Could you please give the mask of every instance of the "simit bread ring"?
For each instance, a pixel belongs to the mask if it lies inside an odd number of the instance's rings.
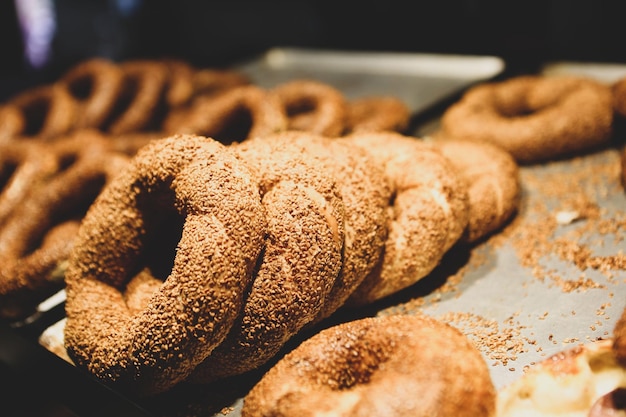
[[[260,178],[260,193],[268,218],[268,229],[264,253],[245,302],[242,316],[238,319],[226,339],[194,372],[191,379],[197,382],[206,382],[227,376],[239,374],[257,368],[276,355],[288,340],[306,325],[316,318],[341,269],[344,240],[344,207],[334,178],[319,168],[324,162],[285,142],[276,147],[272,141],[250,139],[234,146],[235,151]]]
[[[319,321],[329,316],[345,303],[349,296],[373,269],[380,257],[387,236],[388,206],[391,195],[391,189],[385,177],[383,167],[366,151],[345,142],[306,132],[289,131],[256,139],[266,141],[276,149],[298,146],[298,153],[308,153],[326,162],[320,165],[320,169],[326,169],[337,181],[345,208],[345,220],[346,238],[344,244],[344,257],[341,271],[315,322]]]
[[[28,198],[22,201],[20,207],[0,230],[0,257],[3,267],[0,273],[0,315],[6,317],[16,317],[33,311],[35,305],[62,287],[65,268],[80,221],[88,207],[95,199],[104,185],[111,180],[126,163],[126,158],[107,152],[103,144],[79,136],[59,139],[37,150],[54,156],[56,171],[46,182],[30,184],[34,187]]]
[[[174,112],[165,119],[164,128],[167,132],[192,134],[209,136],[223,143],[227,144],[253,137],[266,135],[285,130],[287,126],[287,118],[285,112],[276,96],[259,87],[251,85],[234,88],[215,97],[200,97],[196,99],[189,109],[183,112]]]
[[[302,343],[270,369],[245,397],[241,413],[242,417],[281,416],[403,416],[488,417],[494,415],[496,394],[487,366],[481,355],[463,334],[453,327],[425,316],[409,315],[389,315],[362,319],[337,325],[321,331]]]
[[[24,131],[26,121],[20,110],[16,106],[5,104],[0,106],[0,143],[6,142],[17,136]]]
[[[612,97],[610,89],[605,85],[590,79],[567,76],[521,76],[504,81],[482,84],[471,89],[444,113],[441,120],[441,136],[494,143],[509,151],[518,162],[531,163],[589,149],[606,143],[611,136],[613,119]]]
[[[164,100],[169,109],[185,105],[190,101],[194,94],[194,89],[193,78],[196,71],[193,67],[184,61],[175,59],[166,59],[161,62],[165,65],[167,72],[167,83]]]
[[[271,90],[278,96],[284,107],[288,117],[288,130],[294,130],[305,131],[331,137],[340,136],[344,131],[347,115],[347,103],[342,93],[330,85],[317,81],[306,79],[298,79],[280,84]]]
[[[142,60],[125,61],[118,65],[123,74],[123,83],[121,91],[117,98],[114,108],[102,127],[103,131],[115,135],[153,129],[161,120],[160,114],[163,103],[162,97],[165,93],[168,80],[168,69],[166,65],[158,61]]]
[[[469,213],[467,188],[456,173],[450,161],[439,153],[434,147],[419,140],[393,132],[373,132],[349,135],[341,139],[370,153],[384,169],[392,190],[390,223],[388,227],[389,232],[384,251],[376,270],[369,274],[347,301],[352,306],[366,304],[382,298],[414,284],[433,270],[447,251],[461,238],[467,226]]]
[[[0,192],[0,230],[10,216],[33,192],[36,188],[47,182],[58,169],[58,161],[43,144],[29,141],[13,141],[6,143],[0,144],[0,183],[1,187]]]
[[[518,165],[510,154],[497,146],[487,143],[457,140],[440,140],[434,142],[435,147],[447,157],[458,170],[460,177],[464,179],[467,185],[469,198],[469,223],[462,239],[468,242],[474,242],[486,236],[503,226],[505,222],[509,220],[517,210],[521,191],[519,182]]]
[[[122,92],[124,77],[123,71],[114,63],[106,59],[100,58],[94,58],[82,62],[72,68],[59,79],[58,84],[66,89],[78,104],[73,128],[77,129],[88,128],[100,128],[112,111],[118,97]]]
[[[409,107],[401,100],[393,96],[369,96],[353,100],[348,103],[347,133],[367,131],[394,131],[402,134],[408,127],[411,115]]]
[[[21,93],[9,100],[8,104],[19,110],[23,118],[22,129],[15,135],[23,137],[37,137],[46,140],[68,133],[74,126],[77,109],[77,104],[66,89],[58,85],[53,84],[34,88]]]
[[[258,183],[250,170],[228,148],[209,138],[186,135],[178,135],[151,142],[139,150],[128,166],[100,194],[83,220],[66,273],[67,294],[65,339],[68,353],[77,366],[85,368],[101,381],[141,395],[148,395],[165,391],[183,380],[222,342],[242,308],[244,293],[251,283],[252,272],[260,254],[267,228],[265,214],[259,196]],[[126,286],[133,276],[145,269],[155,277],[165,279],[140,312],[131,313],[124,297]]]

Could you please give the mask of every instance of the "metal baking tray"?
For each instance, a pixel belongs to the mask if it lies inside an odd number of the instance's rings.
[[[571,261],[560,259],[549,251],[558,249],[559,238],[573,236],[599,256],[623,255],[626,251],[626,194],[617,179],[617,150],[625,141],[618,138],[614,146],[577,157],[549,163],[520,167],[523,192],[522,209],[503,232],[472,246],[457,246],[446,255],[439,268],[414,286],[363,309],[339,312],[326,325],[366,316],[399,312],[422,312],[447,321],[457,327],[475,341],[489,365],[495,385],[499,388],[521,376],[526,368],[560,350],[576,344],[608,337],[626,302],[626,269],[603,271],[588,268],[583,271]],[[423,140],[436,128],[441,105],[474,84],[501,76],[505,66],[498,57],[486,57],[328,51],[279,48],[237,66],[259,85],[269,87],[291,79],[309,77],[329,83],[350,97],[372,94],[389,94],[404,98],[415,114],[430,114],[433,108],[439,109],[433,122],[425,120],[415,125],[409,133]],[[33,320],[14,326],[0,327],[0,361],[8,363],[46,388],[81,416],[118,415],[155,417],[166,416],[239,416],[244,394],[258,380],[263,370],[238,378],[229,379],[208,387],[183,387],[158,397],[145,400],[130,398],[108,389],[36,344],[37,337],[44,329],[63,317],[62,303],[46,307]],[[532,267],[521,263],[519,248],[521,243],[532,243],[535,237],[523,233],[559,214],[582,208],[599,207],[593,219],[581,211],[555,227],[553,235],[536,238],[540,249],[529,252],[537,257]],[[599,226],[618,223],[611,233]],[[573,190],[570,196],[564,192],[567,185]],[[585,198],[586,206],[577,197],[579,192]],[[537,270],[545,272],[543,279],[536,276]],[[580,178],[581,184],[572,184],[573,178]],[[308,335],[302,335],[293,340],[294,344]],[[549,188],[557,181],[556,189]]]
[[[599,62],[583,62],[561,61],[546,62],[541,69],[541,73],[548,75],[574,75],[592,78],[602,82],[610,84],[626,76],[626,64],[621,63]]]
[[[250,77],[253,83],[269,89],[288,80],[304,78],[310,78],[324,82],[339,89],[347,98],[353,99],[368,95],[392,95],[403,100],[414,114],[418,114],[449,98],[454,96],[474,83],[497,77],[505,71],[505,63],[501,58],[494,56],[475,56],[440,54],[385,52],[369,52],[291,48],[274,48],[260,56],[234,67]]]

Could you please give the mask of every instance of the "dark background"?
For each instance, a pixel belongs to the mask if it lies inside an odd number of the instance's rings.
[[[274,46],[297,46],[336,49],[456,53],[501,56],[511,68],[531,71],[539,63],[551,60],[565,60],[607,62],[626,62],[626,1],[550,0],[506,1],[488,0],[378,1],[342,2],[338,0],[304,1],[270,0],[266,1],[146,0],[51,0],[56,26],[49,48],[49,58],[42,66],[33,66],[25,57],[24,40],[16,14],[18,0],[1,0],[0,5],[0,98],[5,98],[27,86],[53,80],[72,65],[88,57],[102,56],[114,59],[174,57],[184,59],[197,66],[225,66],[252,56]]]

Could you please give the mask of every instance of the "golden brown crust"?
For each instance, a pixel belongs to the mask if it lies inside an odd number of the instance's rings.
[[[242,314],[225,340],[193,373],[191,380],[205,382],[227,376],[240,374],[259,367],[278,353],[285,343],[306,325],[316,318],[341,269],[344,240],[344,205],[334,178],[319,166],[325,162],[285,142],[280,146],[272,141],[251,139],[234,146],[234,150],[256,174],[260,181],[260,194],[268,219],[267,236],[263,254],[247,297]]]
[[[287,127],[287,119],[286,114],[280,102],[275,95],[257,86],[250,85],[234,88],[217,96],[197,98],[187,110],[171,113],[164,122],[164,128],[166,132],[202,135],[213,138],[225,144],[284,131]]]
[[[367,318],[345,323],[323,330],[302,343],[271,368],[244,399],[242,417],[331,415],[336,416],[398,416],[402,415],[431,416],[486,417],[494,415],[496,394],[487,366],[481,355],[462,333],[448,325],[425,316],[409,315],[393,315]]]
[[[0,259],[3,265],[0,275],[0,315],[7,317],[32,313],[35,305],[63,286],[65,268],[81,218],[100,191],[125,165],[127,161],[125,157],[108,152],[103,142],[94,142],[92,138],[79,136],[58,140],[38,149],[54,158],[56,170],[44,182],[37,185],[0,230]]]
[[[346,142],[307,132],[289,131],[256,139],[265,141],[278,150],[283,147],[298,147],[298,153],[309,153],[323,161],[317,168],[326,170],[336,179],[345,208],[345,219],[346,237],[344,245],[344,256],[341,271],[315,322],[319,321],[329,316],[344,304],[346,300],[368,274],[372,271],[379,259],[387,237],[388,206],[391,195],[390,185],[385,177],[383,167],[367,152]]]
[[[156,123],[154,120],[159,118],[159,108],[164,102],[160,99],[166,90],[168,79],[168,67],[160,61],[142,60],[133,60],[120,63],[119,67],[123,74],[123,85],[115,103],[115,107],[102,129],[106,132],[115,135],[153,129],[151,125]]]
[[[194,94],[194,88],[193,77],[197,70],[191,65],[184,61],[176,59],[165,59],[162,61],[165,66],[167,71],[167,82],[164,100],[169,109],[185,105],[190,101]]]
[[[8,104],[4,104],[0,106],[0,143],[8,142],[9,141],[24,131],[26,121],[23,114],[21,112],[16,106]]]
[[[340,91],[328,84],[319,81],[308,79],[297,79],[277,85],[272,90],[280,99],[288,117],[288,129],[308,132],[331,137],[339,136],[344,132],[348,109],[347,101]]]
[[[518,165],[510,154],[497,146],[487,143],[459,140],[442,140],[434,142],[435,147],[441,151],[452,163],[458,171],[460,176],[467,184],[469,200],[469,223],[462,239],[468,242],[474,242],[501,228],[514,214],[518,209],[521,190],[519,180]]]
[[[408,127],[411,115],[410,110],[406,103],[394,96],[368,96],[352,100],[348,104],[348,112],[346,132],[350,133],[366,131],[394,131],[403,134]]]
[[[57,83],[61,87],[65,88],[78,104],[73,129],[92,128],[100,128],[112,111],[118,97],[122,91],[124,75],[122,70],[115,63],[103,58],[94,58],[79,63],[64,74]]]
[[[33,190],[46,183],[58,169],[58,160],[49,152],[44,144],[31,141],[13,141],[0,144],[0,183],[2,187],[0,191],[0,230],[9,217],[34,191]]]
[[[21,93],[9,100],[8,105],[18,109],[23,119],[22,128],[15,136],[26,138],[36,138],[44,140],[49,140],[69,132],[74,126],[77,109],[77,104],[66,89],[56,84],[51,84],[33,88]]]
[[[228,149],[212,139],[187,135],[179,135],[152,142],[140,150],[127,167],[103,190],[83,220],[66,273],[67,292],[65,340],[69,355],[75,363],[106,383],[116,385],[121,389],[147,395],[165,391],[186,378],[224,338],[242,307],[244,292],[250,284],[253,268],[261,251],[266,228],[265,214],[258,194],[258,183],[249,169]],[[124,299],[125,287],[132,277],[147,266],[156,278],[163,272],[167,277],[140,312],[132,314]],[[162,221],[161,234],[166,225],[180,225],[180,229],[174,227],[159,240],[156,232]],[[173,259],[173,266],[167,265],[165,270],[144,260],[168,261]],[[153,255],[165,250],[165,256],[150,256],[150,242],[155,244]]]
[[[392,191],[392,198],[389,209],[391,213],[385,249],[378,268],[366,278],[347,301],[352,306],[365,304],[382,298],[414,284],[433,270],[439,263],[443,256],[462,236],[468,223],[469,214],[467,189],[465,183],[461,181],[449,160],[443,156],[432,146],[418,139],[391,132],[372,132],[349,135],[341,139],[370,153],[384,169]]]
[[[441,135],[445,137],[493,143],[510,152],[518,162],[532,163],[590,149],[607,143],[612,133],[613,115],[611,90],[605,85],[590,79],[568,76],[520,76],[500,82],[485,83],[470,89],[459,101],[448,108],[441,118]]]

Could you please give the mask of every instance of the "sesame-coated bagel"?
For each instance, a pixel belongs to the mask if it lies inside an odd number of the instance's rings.
[[[118,65],[104,58],[94,58],[82,62],[70,69],[59,79],[58,84],[66,89],[77,103],[76,116],[73,127],[74,129],[89,128],[100,128],[107,118],[112,112],[118,96],[122,93],[124,74]]]
[[[245,397],[241,413],[242,417],[296,416],[300,417],[317,416],[410,416],[487,417],[495,415],[496,392],[487,366],[480,353],[462,333],[453,327],[426,316],[414,315],[389,315],[366,318],[340,324],[321,331],[299,345],[270,369]]]
[[[123,83],[120,93],[117,97],[114,108],[102,127],[105,132],[115,135],[152,129],[159,118],[160,107],[163,102],[162,97],[165,93],[168,80],[168,70],[165,64],[158,61],[144,60],[133,60],[120,63],[119,67],[123,74]]]
[[[348,112],[346,132],[350,133],[366,131],[394,131],[402,134],[408,128],[411,116],[410,110],[407,104],[395,96],[365,96],[348,102]]]
[[[287,128],[287,116],[278,98],[273,94],[255,85],[246,85],[233,88],[216,96],[201,96],[194,100],[190,107],[180,112],[174,112],[167,117],[164,122],[164,128],[166,132],[202,135],[211,137],[225,144],[282,131]]]
[[[20,135],[20,133],[24,131],[26,123],[25,117],[18,107],[10,104],[2,104],[0,107],[0,143],[4,143],[11,140],[15,137]]]
[[[373,269],[381,255],[387,236],[387,227],[389,219],[388,207],[391,196],[391,188],[385,176],[383,166],[376,159],[363,149],[353,146],[345,142],[307,132],[290,131],[260,138],[276,148],[297,146],[300,153],[308,153],[324,161],[318,169],[327,169],[337,181],[345,208],[345,222],[346,236],[344,246],[344,257],[341,271],[315,322],[319,321],[329,316],[343,305],[350,295]]]
[[[498,146],[485,142],[478,142],[462,140],[441,140],[434,142],[435,147],[443,153],[452,163],[458,171],[460,176],[467,184],[469,199],[469,223],[462,239],[468,242],[474,242],[501,228],[513,215],[518,210],[521,187],[519,180],[518,165],[510,154]]]
[[[223,145],[209,138],[187,135],[179,135],[153,141],[140,150],[125,169],[100,194],[83,220],[66,273],[67,294],[65,339],[68,352],[74,362],[104,382],[144,395],[165,391],[186,378],[226,336],[242,307],[244,294],[251,281],[253,269],[261,252],[266,231],[266,216],[259,197],[258,182],[245,164]],[[133,314],[125,302],[124,291],[132,277],[146,268],[151,275],[165,279],[141,311]],[[165,265],[151,265],[150,261],[161,261]]]
[[[590,79],[571,76],[520,76],[503,81],[481,84],[469,90],[459,101],[448,108],[441,118],[441,135],[447,137],[489,142],[500,146],[511,153],[518,162],[531,163],[558,157],[596,147],[605,143],[611,138],[613,119],[613,103],[610,87]]]
[[[30,141],[12,141],[5,143],[0,143],[0,182],[1,186],[0,191],[0,230],[13,212],[32,194],[34,189],[47,182],[58,169],[58,161],[43,144]]]
[[[341,135],[344,130],[348,111],[347,102],[343,94],[331,85],[319,81],[308,79],[296,79],[278,85],[271,90],[277,95],[285,108],[288,118],[288,130],[307,131],[313,133],[332,137]]]
[[[28,196],[0,230],[0,259],[4,267],[0,271],[0,316],[13,317],[32,312],[35,305],[63,286],[64,272],[80,221],[105,184],[111,181],[127,163],[127,158],[108,152],[103,142],[96,142],[77,136],[59,139],[38,148],[39,152],[44,152],[54,158],[56,170],[44,182],[30,184],[33,188]]]
[[[227,376],[240,374],[259,367],[277,354],[287,341],[318,315],[341,269],[344,240],[344,205],[334,178],[319,166],[325,162],[283,142],[281,147],[271,141],[250,139],[234,146],[234,150],[259,177],[262,202],[268,217],[267,236],[263,254],[245,303],[242,315],[235,323],[227,338],[194,372],[191,380],[205,382]]]
[[[74,127],[77,105],[66,88],[53,84],[32,88],[21,93],[9,100],[8,105],[18,109],[23,119],[20,132],[15,132],[15,137],[30,138],[38,138],[44,140],[49,140],[69,132]]]
[[[443,256],[461,237],[467,225],[469,214],[467,188],[455,171],[450,161],[430,145],[420,140],[393,132],[366,132],[347,136],[341,139],[370,153],[385,170],[385,174],[392,188],[392,197],[389,208],[392,212],[388,229],[388,234],[383,254],[377,267],[361,284],[348,300],[348,304],[354,306],[369,303],[387,296],[411,285],[430,273],[439,263]]]
[[[193,79],[196,69],[185,61],[174,59],[166,59],[162,61],[165,66],[167,73],[167,79],[163,101],[169,109],[178,107],[186,104],[194,96],[194,88]]]

